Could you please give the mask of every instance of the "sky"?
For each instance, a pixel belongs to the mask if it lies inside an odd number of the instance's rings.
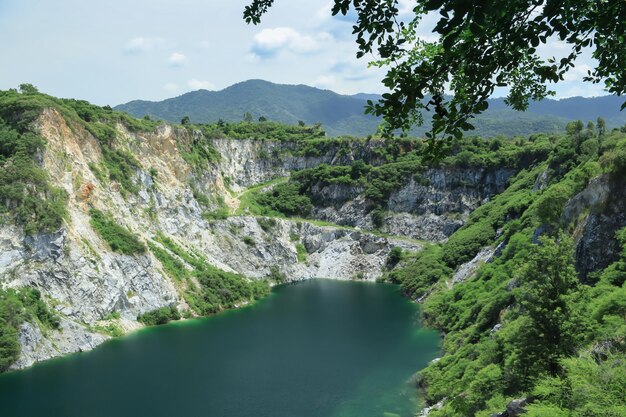
[[[369,58],[357,59],[351,17],[331,17],[332,2],[328,0],[278,0],[259,26],[247,25],[241,17],[247,0],[0,0],[0,89],[14,88],[23,83],[32,83],[42,91],[55,96],[85,99],[100,105],[116,105],[136,99],[160,100],[198,89],[219,90],[247,79],[261,79],[284,84],[304,84],[347,94],[385,92],[381,82],[385,70],[368,67]],[[587,53],[564,82],[556,86],[557,98],[576,96],[605,95],[600,86],[580,82],[593,62]],[[542,51],[551,56],[565,51],[559,42],[550,42]],[[435,17],[425,19],[419,33],[428,40]],[[408,17],[414,0],[400,0],[400,8]]]

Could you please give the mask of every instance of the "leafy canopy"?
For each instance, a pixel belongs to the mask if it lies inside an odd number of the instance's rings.
[[[407,130],[412,124],[421,123],[421,109],[434,111],[433,124],[429,139],[460,137],[463,131],[472,129],[470,118],[488,109],[487,99],[499,87],[508,87],[507,104],[518,110],[525,110],[530,100],[539,100],[553,94],[546,84],[560,82],[586,48],[590,49],[598,64],[585,76],[585,81],[604,84],[609,93],[620,95],[626,90],[626,2],[615,0],[416,0],[411,19],[405,19],[400,15],[398,0],[334,0],[332,15],[346,14],[352,9],[357,17],[353,29],[358,48],[357,58],[370,54],[376,56],[373,65],[389,68],[383,83],[390,91],[377,103],[369,102],[365,112],[384,117],[383,132],[390,134],[397,129]],[[254,0],[244,9],[244,21],[256,24],[273,4],[274,0]],[[438,39],[429,43],[419,38],[416,31],[427,14],[438,14],[439,19],[432,30]],[[538,52],[540,46],[554,39],[562,41],[568,49],[564,56],[543,59]],[[446,88],[454,92],[451,97],[443,95]],[[442,141],[431,140],[431,146],[438,147]]]

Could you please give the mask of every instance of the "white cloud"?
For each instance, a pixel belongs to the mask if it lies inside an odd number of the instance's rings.
[[[187,58],[184,54],[177,52],[173,52],[170,56],[168,60],[171,66],[177,67],[182,66],[185,62]]]
[[[178,91],[179,89],[178,85],[174,83],[168,83],[163,86],[163,89],[169,93],[174,93]]]
[[[569,82],[573,81],[577,81],[582,82],[584,77],[589,76],[589,71],[593,71],[592,70],[591,66],[587,65],[586,63],[582,63],[577,65],[569,70],[564,76],[564,81]]]
[[[332,16],[331,12],[334,4],[333,2],[327,2],[326,4],[318,9],[314,15],[315,20],[319,22],[322,22],[330,20]]]
[[[337,83],[337,77],[333,75],[321,75],[316,78],[313,83],[313,86],[320,88],[327,89],[332,89]]]
[[[165,42],[164,39],[157,37],[136,37],[128,41],[124,47],[124,52],[132,54],[136,54],[140,53],[147,52],[158,49],[164,46]]]
[[[270,57],[275,55],[281,51],[288,51],[297,54],[307,54],[320,50],[323,44],[331,42],[334,38],[329,33],[323,32],[314,37],[301,34],[293,28],[287,27],[277,27],[279,28],[264,29],[253,37],[253,41],[252,52],[260,58]]]
[[[208,81],[199,80],[195,78],[193,78],[188,81],[187,85],[191,88],[195,90],[203,89],[210,90],[214,90],[216,86],[212,83]]]
[[[399,0],[398,3],[399,14],[401,15],[408,14],[412,13],[417,4],[416,0]]]

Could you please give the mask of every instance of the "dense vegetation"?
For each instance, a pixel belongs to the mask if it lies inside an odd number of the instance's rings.
[[[207,139],[219,139],[223,138],[234,139],[251,139],[281,141],[287,140],[292,141],[300,141],[313,139],[325,136],[325,133],[319,125],[309,126],[302,124],[295,124],[291,125],[270,121],[252,121],[226,122],[220,119],[218,122],[207,124],[201,124],[189,125],[194,129],[199,130]]]
[[[577,123],[568,126],[568,135],[535,138],[535,142],[554,143],[546,160],[521,171],[512,181],[508,189],[472,213],[469,222],[444,244],[431,246],[412,258],[405,259],[388,277],[400,284],[407,294],[416,299],[428,294],[423,306],[423,316],[426,323],[439,329],[445,334],[442,358],[419,373],[419,382],[430,404],[445,399],[443,408],[431,411],[431,417],[474,416],[486,417],[503,410],[508,402],[516,398],[529,397],[528,416],[622,416],[626,414],[624,359],[626,352],[626,229],[617,230],[616,238],[622,246],[621,258],[602,271],[598,271],[582,282],[574,268],[574,251],[571,235],[580,220],[563,217],[564,207],[568,200],[587,186],[592,178],[604,173],[619,187],[624,187],[623,174],[626,167],[626,135],[620,131],[606,132]],[[501,245],[496,258],[481,266],[472,278],[453,285],[451,277],[454,268],[471,259],[486,245]],[[548,173],[548,182],[543,190],[535,188],[537,178],[544,170]]]
[[[383,146],[375,147],[370,159],[379,163],[371,165],[359,160],[354,161],[351,165],[332,165],[322,164],[312,168],[294,172],[287,182],[280,182],[264,193],[259,191],[247,196],[253,213],[261,215],[272,215],[278,213],[287,216],[307,216],[312,207],[329,205],[331,201],[320,194],[320,190],[331,186],[342,187],[348,190],[347,195],[355,196],[361,194],[366,197],[370,210],[384,210],[390,195],[413,179],[422,185],[428,185],[427,170],[433,167],[491,169],[505,166],[515,170],[529,167],[546,160],[555,147],[556,136],[542,135],[535,135],[527,139],[506,139],[502,137],[490,140],[474,137],[454,141],[444,149],[448,156],[438,161],[433,161],[424,153],[425,145],[423,141],[418,139],[400,138],[386,141]],[[324,146],[339,146],[338,154],[343,148],[332,140],[315,146],[324,150]],[[308,149],[309,142],[303,142],[300,151]],[[495,233],[487,230],[480,233]],[[343,144],[351,143],[344,139]]]
[[[167,307],[163,307],[140,315],[137,319],[144,324],[148,326],[162,325],[167,323],[171,321],[180,320],[181,316],[176,307],[177,306],[169,306]]]
[[[33,124],[39,113],[30,103],[33,97],[28,94],[0,91],[0,223],[14,221],[21,225],[27,234],[56,231],[62,225],[67,197],[64,191],[51,185],[47,173],[34,161],[45,145],[44,140],[38,134]]]
[[[306,124],[320,123],[329,136],[353,135],[364,136],[376,133],[381,119],[363,114],[367,98],[375,100],[380,97],[368,95],[344,96],[328,91],[305,86],[280,85],[258,80],[250,80],[219,91],[197,91],[159,102],[134,101],[115,107],[139,118],[147,116],[178,124],[186,115],[194,123],[216,123],[221,119],[227,122],[240,122],[247,111],[255,122],[260,118],[293,125],[303,120]],[[568,121],[583,118],[605,117],[610,128],[626,124],[626,115],[618,111],[622,101],[619,97],[583,98],[578,97],[558,101],[549,99],[531,103],[527,112],[518,112],[507,108],[502,99],[489,100],[489,109],[474,120],[475,130],[471,133],[485,137],[492,137],[501,134],[509,137],[562,131]],[[427,122],[424,127],[413,129],[410,134],[422,137],[427,128]]]
[[[224,271],[212,266],[200,255],[183,249],[168,237],[158,234],[156,239],[160,245],[149,243],[150,250],[161,263],[167,274],[172,277],[184,294],[185,300],[197,315],[208,315],[258,299],[269,294],[269,286],[266,281],[250,280],[241,275]]]
[[[12,364],[16,361],[19,356],[21,349],[18,338],[20,325],[25,321],[31,321],[39,324],[44,331],[47,329],[58,329],[60,326],[60,321],[56,313],[48,308],[45,302],[41,298],[41,294],[37,289],[26,288],[18,291],[10,289],[6,290],[0,289],[0,372],[5,371]]]
[[[90,209],[91,218],[90,223],[94,229],[109,245],[113,251],[128,255],[141,254],[145,253],[146,249],[145,245],[134,235],[128,230],[120,225],[108,214],[96,209]]]

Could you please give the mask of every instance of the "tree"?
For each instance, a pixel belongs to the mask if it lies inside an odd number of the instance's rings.
[[[587,323],[575,309],[574,296],[578,297],[579,283],[573,264],[573,244],[571,238],[562,235],[558,240],[545,237],[540,238],[539,244],[535,246],[516,276],[519,286],[513,291],[519,308],[519,317],[503,331],[504,343],[503,347],[506,351],[505,367],[509,370],[515,388],[526,388],[533,378],[542,374],[557,375],[560,359],[575,352],[578,344],[583,344],[589,331]]]
[[[606,123],[604,118],[600,117],[598,117],[597,120],[597,133],[598,137],[603,137],[606,133]]]
[[[417,0],[410,19],[402,19],[397,0],[334,0],[332,15],[346,15],[351,9],[357,15],[353,30],[358,46],[357,58],[375,53],[373,65],[389,68],[382,82],[390,91],[377,103],[369,102],[365,112],[383,117],[382,132],[390,134],[397,129],[408,129],[413,124],[422,122],[421,110],[433,110],[432,130],[427,135],[433,148],[443,148],[443,143],[434,138],[462,137],[463,131],[472,129],[470,118],[487,110],[488,100],[497,87],[508,87],[506,102],[516,110],[526,110],[530,100],[539,100],[553,94],[546,84],[560,82],[586,48],[590,49],[597,62],[585,78],[587,82],[604,84],[608,92],[620,95],[626,91],[626,2],[616,0],[520,0],[503,2],[496,0]],[[251,4],[244,8],[245,22],[258,24],[275,0],[252,0]],[[570,49],[562,56],[543,60],[537,48],[555,39],[564,43]],[[429,14],[440,17],[432,30],[437,37],[433,42],[420,39],[417,30],[422,28],[422,19]],[[448,88],[453,92],[451,98],[443,94]]]
[[[190,124],[191,122],[190,123],[190,118],[188,116],[184,116],[181,120],[181,125],[185,126]]]
[[[28,83],[23,83],[25,84],[20,84],[18,88],[19,88],[20,93],[25,94],[35,94],[39,92],[38,88],[33,85]]]
[[[249,112],[245,112],[243,118],[244,121],[248,123],[249,123],[253,122],[253,117],[251,113]]]

